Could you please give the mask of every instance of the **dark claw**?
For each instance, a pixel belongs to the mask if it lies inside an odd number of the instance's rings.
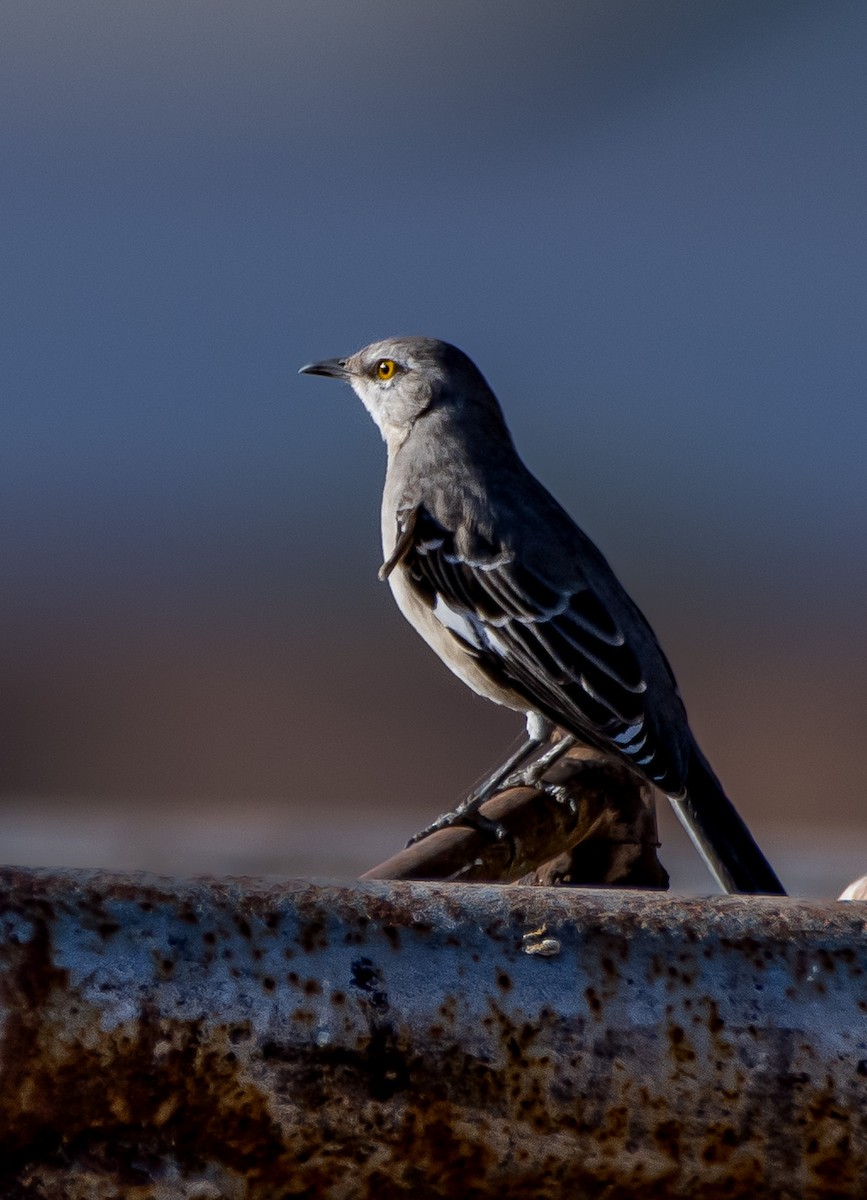
[[[506,842],[509,847],[509,865],[514,860],[516,849],[514,841],[506,827],[499,822],[490,819],[468,807],[464,810],[458,809],[453,812],[443,814],[428,826],[411,837],[406,844],[407,848],[422,840],[431,834],[442,829],[463,825],[476,830],[495,840]]]

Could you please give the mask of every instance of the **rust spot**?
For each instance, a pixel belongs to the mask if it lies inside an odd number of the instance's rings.
[[[593,987],[587,987],[584,994],[591,1012],[597,1018],[601,1015],[602,1009],[602,1003],[598,995]]]
[[[388,1007],[388,1000],[380,970],[369,958],[361,958],[351,963],[351,985],[376,1009],[385,1011]]]
[[[708,1024],[708,1028],[711,1034],[718,1034],[725,1026],[725,1022],[720,1015],[716,1001],[712,998],[708,998],[706,1002],[709,1010]]]
[[[676,1162],[680,1162],[681,1152],[681,1131],[679,1123],[673,1120],[669,1120],[659,1124],[653,1131],[654,1138],[665,1154]]]
[[[677,1024],[670,1024],[668,1032],[669,1041],[672,1057],[675,1062],[682,1064],[694,1062],[696,1056],[695,1051],[690,1044],[682,1027]]]
[[[324,919],[316,918],[305,923],[299,934],[299,941],[304,953],[310,954],[318,950],[326,950],[328,943],[326,933],[326,925]]]

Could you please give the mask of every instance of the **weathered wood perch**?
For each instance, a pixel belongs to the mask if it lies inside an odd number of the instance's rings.
[[[544,782],[557,786],[559,798],[540,788],[518,787],[494,795],[480,808],[481,816],[502,826],[509,836],[501,840],[470,826],[455,826],[432,834],[363,874],[362,879],[411,879],[619,886],[667,888],[669,877],[657,858],[658,840],[653,792],[626,769],[583,748],[574,748],[547,771]]]

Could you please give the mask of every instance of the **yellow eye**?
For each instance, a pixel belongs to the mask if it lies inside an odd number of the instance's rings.
[[[387,380],[393,377],[397,368],[396,363],[390,359],[384,359],[379,362],[376,369],[379,380]]]

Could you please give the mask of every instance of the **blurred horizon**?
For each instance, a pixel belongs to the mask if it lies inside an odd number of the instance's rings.
[[[785,0],[548,1],[540,6],[462,0],[424,8],[392,0],[253,3],[8,0],[0,42],[1,188],[0,525],[4,566],[0,606],[0,808],[9,820],[0,860],[17,853],[60,864],[89,852],[69,831],[91,811],[91,852],[148,868],[164,860],[142,834],[150,812],[173,844],[188,817],[222,868],[248,825],[251,846],[268,846],[294,829],[311,869],[323,875],[362,846],[386,850],[460,797],[506,750],[521,722],[466,693],[406,627],[376,576],[384,452],[369,418],[346,388],[295,374],[305,361],[350,352],[378,336],[422,332],[457,342],[491,381],[525,460],[597,542],[655,629],[676,671],[697,736],[775,866],[778,847],[800,887],[828,895],[838,868],[815,862],[838,844],[867,860],[861,757],[867,642],[866,338],[867,212],[865,9]],[[114,852],[98,837],[113,805],[122,816]]]

